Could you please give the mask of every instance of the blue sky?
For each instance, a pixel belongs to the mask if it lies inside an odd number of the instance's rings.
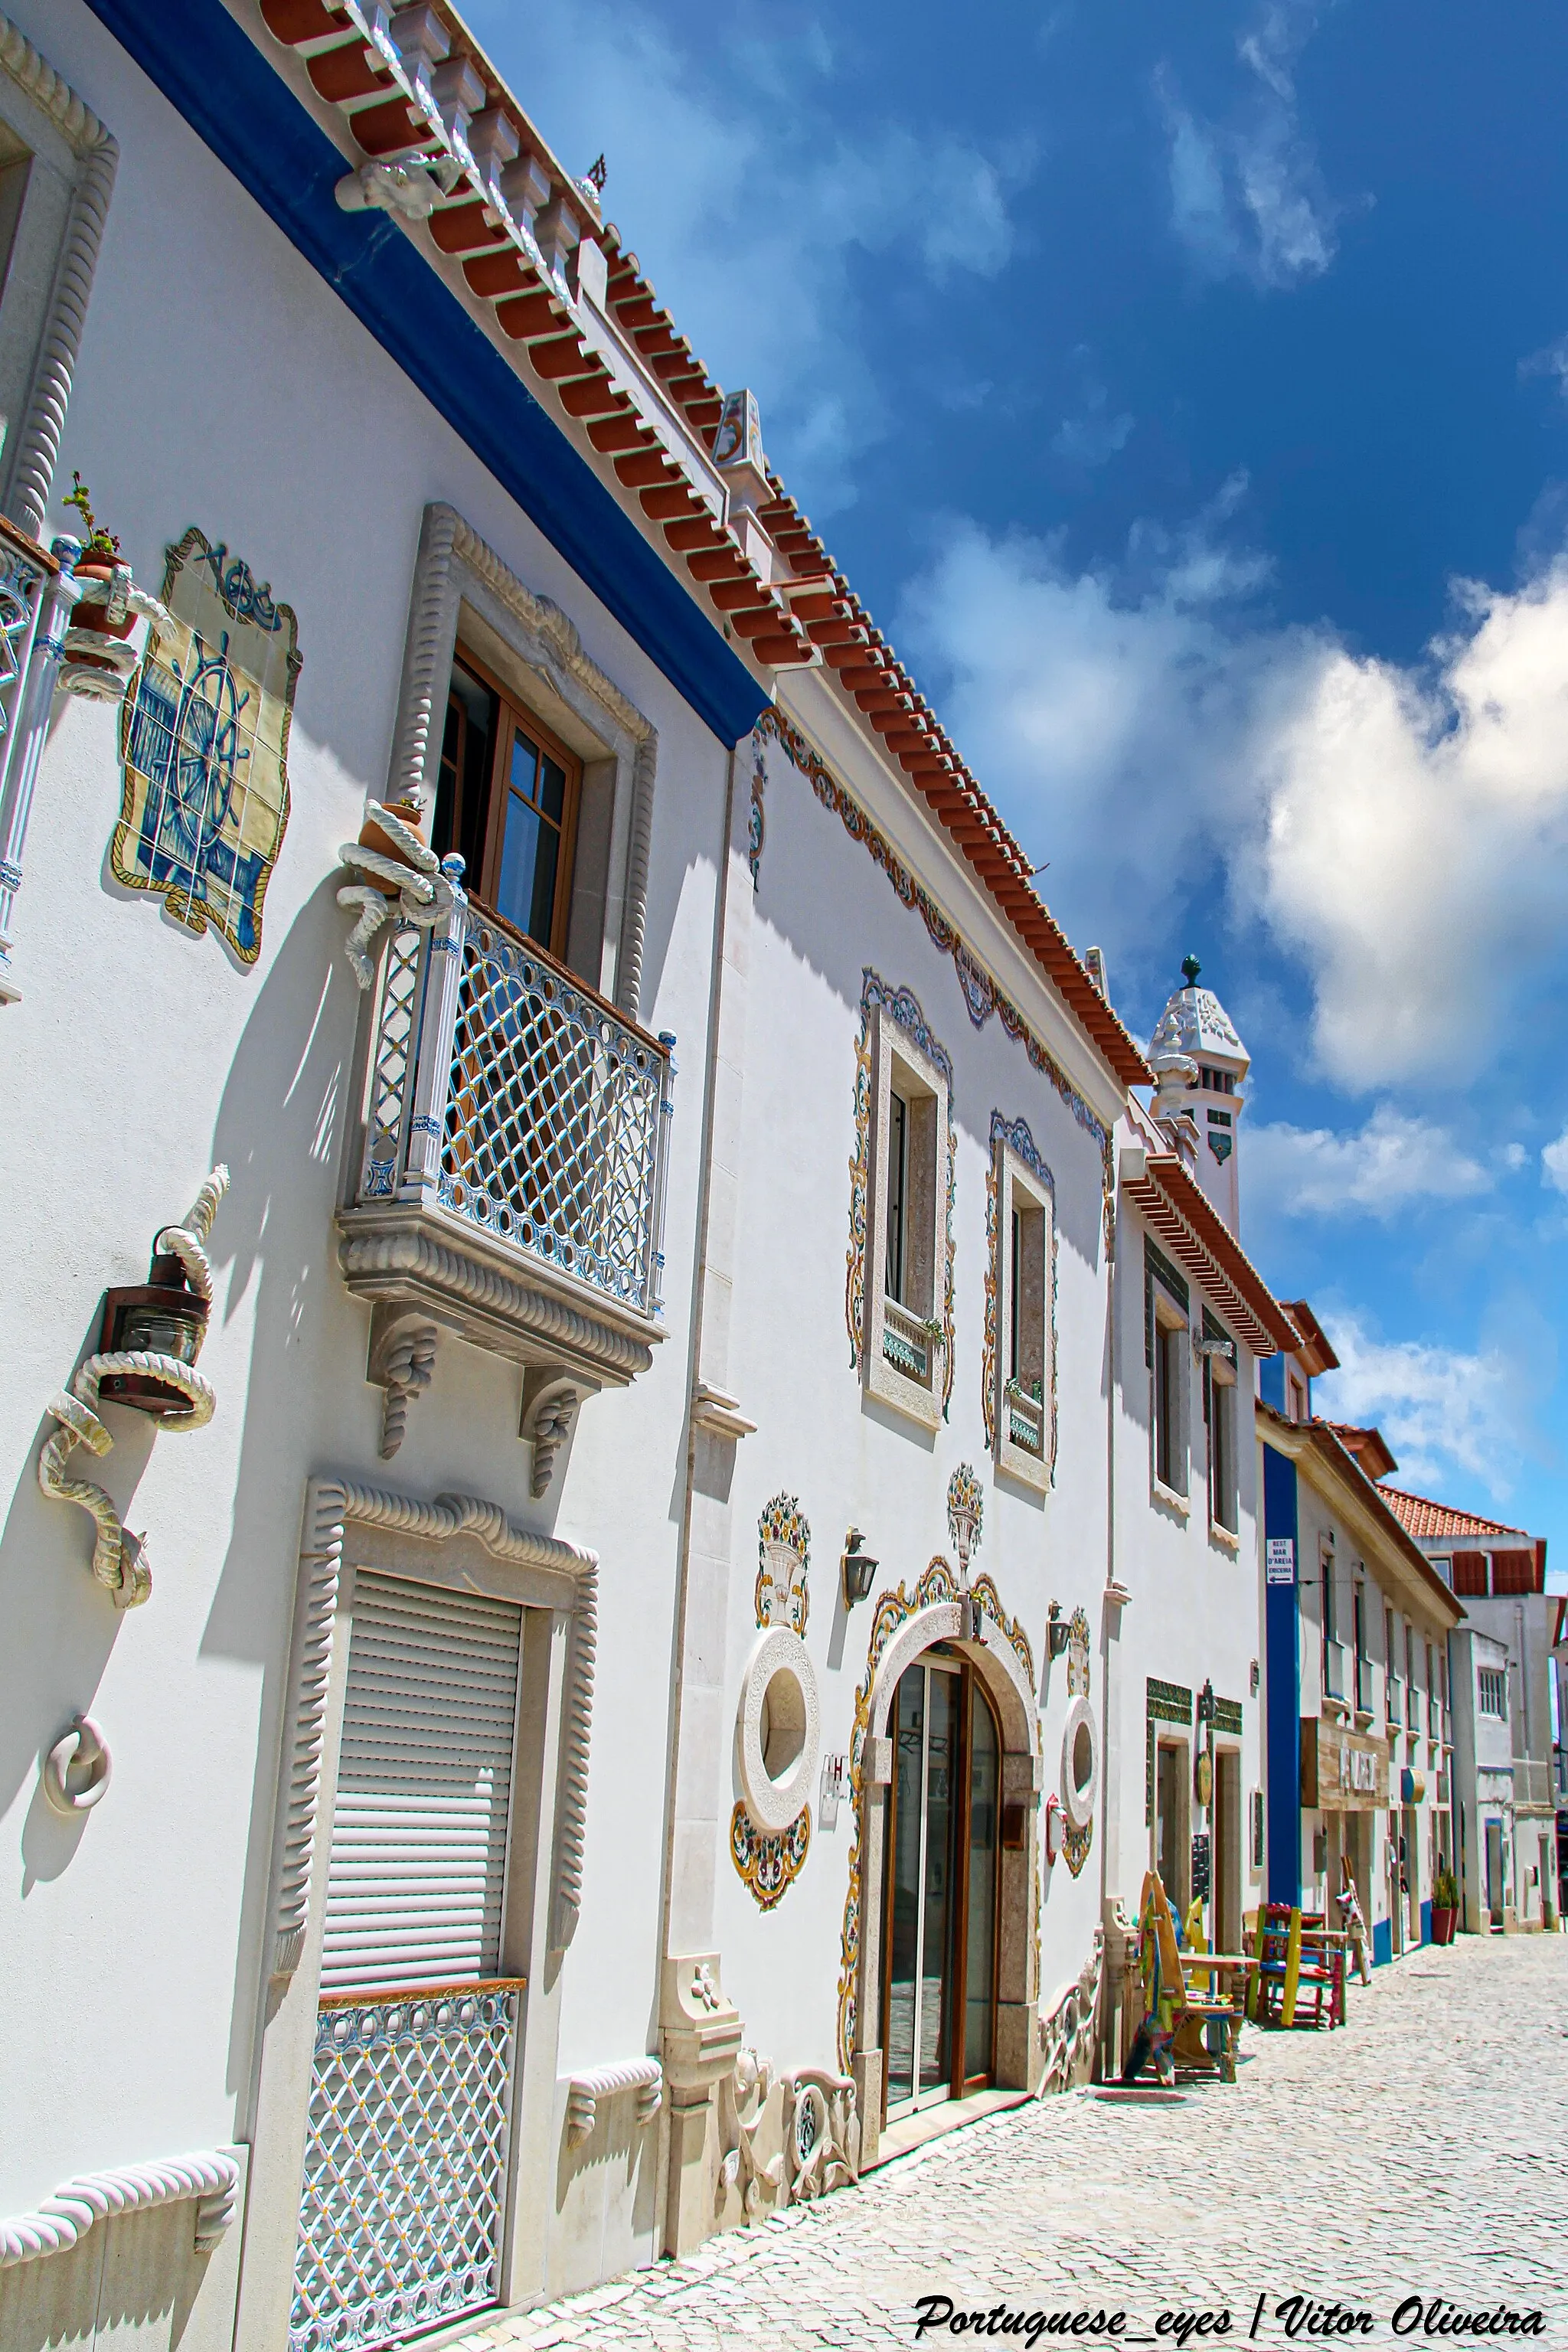
[[[1311,1297],[1346,1363],[1320,1407],[1381,1424],[1409,1485],[1545,1533],[1568,1570],[1568,1483],[1558,1341],[1568,1205],[1568,15],[1534,0],[1500,11],[1392,0],[1175,10],[1150,0],[956,10],[917,0],[829,11],[792,0],[720,11],[669,0],[571,0],[553,12],[469,0],[468,18],[569,165],[607,156],[606,208],[720,383],[757,393],[768,450],[1045,873],[1040,885],[1078,945],[1102,944],[1119,1006],[1145,1036],[1190,946],[1237,1021],[1255,1059],[1243,1163],[1244,1238],[1278,1292]]]

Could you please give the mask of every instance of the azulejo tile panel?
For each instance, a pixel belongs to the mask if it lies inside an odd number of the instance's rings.
[[[855,1148],[849,1165],[851,1186],[846,1295],[851,1369],[858,1369],[864,1331],[866,1255],[871,1108],[871,1027],[873,1009],[881,1007],[942,1075],[947,1089],[947,1154],[942,1326],[944,1359],[942,1408],[945,1419],[954,1377],[954,1308],[956,1149],[952,1064],[950,1055],[931,1031],[918,1001],[908,988],[891,989],[869,966],[863,969],[860,1027],[858,1035],[854,1102]]]
[[[797,1497],[781,1492],[771,1499],[759,1517],[759,1566],[754,1595],[756,1622],[760,1628],[778,1623],[804,1638],[809,1610],[808,1585],[810,1531]]]
[[[808,1804],[781,1835],[772,1837],[756,1828],[743,1802],[737,1801],[733,1809],[731,1829],[731,1851],[735,1868],[763,1911],[773,1909],[804,1866],[809,1849],[811,1834],[811,1810]]]
[[[1031,1066],[1047,1078],[1079,1126],[1098,1145],[1101,1159],[1103,1222],[1108,1249],[1113,1228],[1115,1180],[1111,1134],[1026,1021],[861,807],[800,730],[773,707],[759,718],[752,739],[758,764],[770,740],[808,781],[818,802],[837,814],[850,836],[863,844],[906,907],[920,913],[934,946],[952,958],[972,1024],[980,1028],[994,1011],[1007,1034],[1024,1046]]]
[[[196,934],[215,927],[244,965],[259,957],[264,898],[288,823],[289,798],[287,761],[293,702],[301,661],[295,613],[256,580],[247,562],[192,526],[168,552],[162,597],[173,625],[154,625],[121,712],[122,810],[110,844],[110,868],[122,886],[161,895],[171,916]]]

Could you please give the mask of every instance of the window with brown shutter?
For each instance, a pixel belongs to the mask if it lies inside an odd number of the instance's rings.
[[[1492,1591],[1495,1595],[1515,1595],[1530,1593],[1536,1590],[1533,1555],[1528,1550],[1493,1551],[1491,1556]]]
[[[1457,1596],[1485,1597],[1489,1591],[1486,1555],[1478,1551],[1457,1551],[1452,1555],[1453,1588]]]

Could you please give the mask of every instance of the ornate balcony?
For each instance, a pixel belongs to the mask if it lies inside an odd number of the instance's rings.
[[[368,1005],[347,1197],[339,1213],[340,1265],[350,1289],[374,1305],[369,1377],[389,1392],[383,1454],[396,1451],[410,1399],[427,1385],[441,1330],[525,1366],[523,1434],[535,1440],[535,1492],[584,1391],[627,1382],[648,1367],[660,1326],[660,1247],[672,1083],[671,1038],[653,1038],[500,919],[460,894],[448,915],[428,929],[397,919],[388,928]]]

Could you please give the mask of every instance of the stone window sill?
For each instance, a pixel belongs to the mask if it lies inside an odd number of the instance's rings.
[[[1152,1503],[1175,1514],[1184,1522],[1191,1519],[1191,1506],[1187,1496],[1166,1486],[1155,1475],[1151,1482],[1151,1496]]]

